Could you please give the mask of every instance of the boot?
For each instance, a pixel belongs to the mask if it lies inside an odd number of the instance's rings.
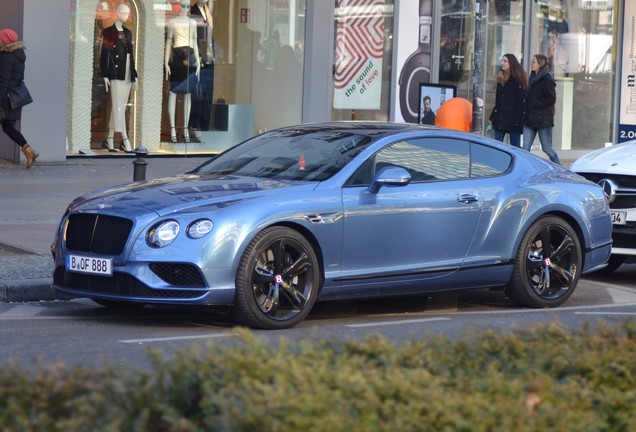
[[[26,168],[29,169],[36,160],[39,155],[39,153],[32,148],[29,144],[25,144],[25,145],[21,147],[21,151],[22,151],[26,158]]]

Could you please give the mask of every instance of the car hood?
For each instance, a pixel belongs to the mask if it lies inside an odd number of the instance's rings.
[[[589,153],[576,160],[570,167],[571,170],[580,173],[618,174],[632,175],[636,175],[635,163],[636,159],[636,140],[600,149]]]
[[[197,210],[203,207],[226,206],[262,196],[286,192],[290,190],[314,190],[316,182],[282,181],[262,178],[222,175],[200,175],[184,174],[178,176],[121,185],[99,190],[83,196],[75,200],[72,207],[83,212],[95,212],[124,213],[132,216],[146,213],[151,211],[161,215],[182,211]]]

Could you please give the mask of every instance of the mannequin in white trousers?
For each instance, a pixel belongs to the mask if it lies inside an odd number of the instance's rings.
[[[111,79],[104,77],[106,92],[110,92],[111,100],[111,112],[109,122],[109,128],[107,138],[105,143],[109,151],[116,151],[113,147],[113,141],[115,132],[119,132],[122,137],[121,151],[132,152],[132,147],[127,134],[126,121],[125,116],[127,104],[131,89],[137,91],[137,81],[132,82],[130,62],[130,54],[126,55],[125,77],[123,80],[119,79]],[[127,21],[130,15],[130,8],[126,5],[122,4],[117,7],[117,18],[114,25],[119,32],[124,32],[123,24]]]

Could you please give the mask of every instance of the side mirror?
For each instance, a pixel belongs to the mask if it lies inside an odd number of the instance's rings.
[[[373,194],[377,194],[382,186],[394,187],[405,186],[409,184],[411,180],[411,176],[404,168],[396,166],[388,166],[379,170],[376,174],[368,188],[368,191]]]

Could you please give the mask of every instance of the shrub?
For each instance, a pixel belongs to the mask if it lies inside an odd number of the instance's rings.
[[[539,325],[507,333],[482,330],[451,341],[443,336],[431,336],[397,345],[380,336],[371,336],[363,341],[329,340],[293,343],[281,338],[275,346],[243,329],[237,342],[220,346],[191,347],[169,357],[156,350],[148,351],[153,367],[147,371],[124,370],[111,364],[94,368],[68,367],[62,364],[40,365],[30,372],[13,363],[0,370],[0,429],[4,431],[346,431],[428,430],[445,431],[635,431],[636,423],[631,411],[636,403],[636,327],[632,321],[613,326],[588,327],[572,332],[559,325]]]

